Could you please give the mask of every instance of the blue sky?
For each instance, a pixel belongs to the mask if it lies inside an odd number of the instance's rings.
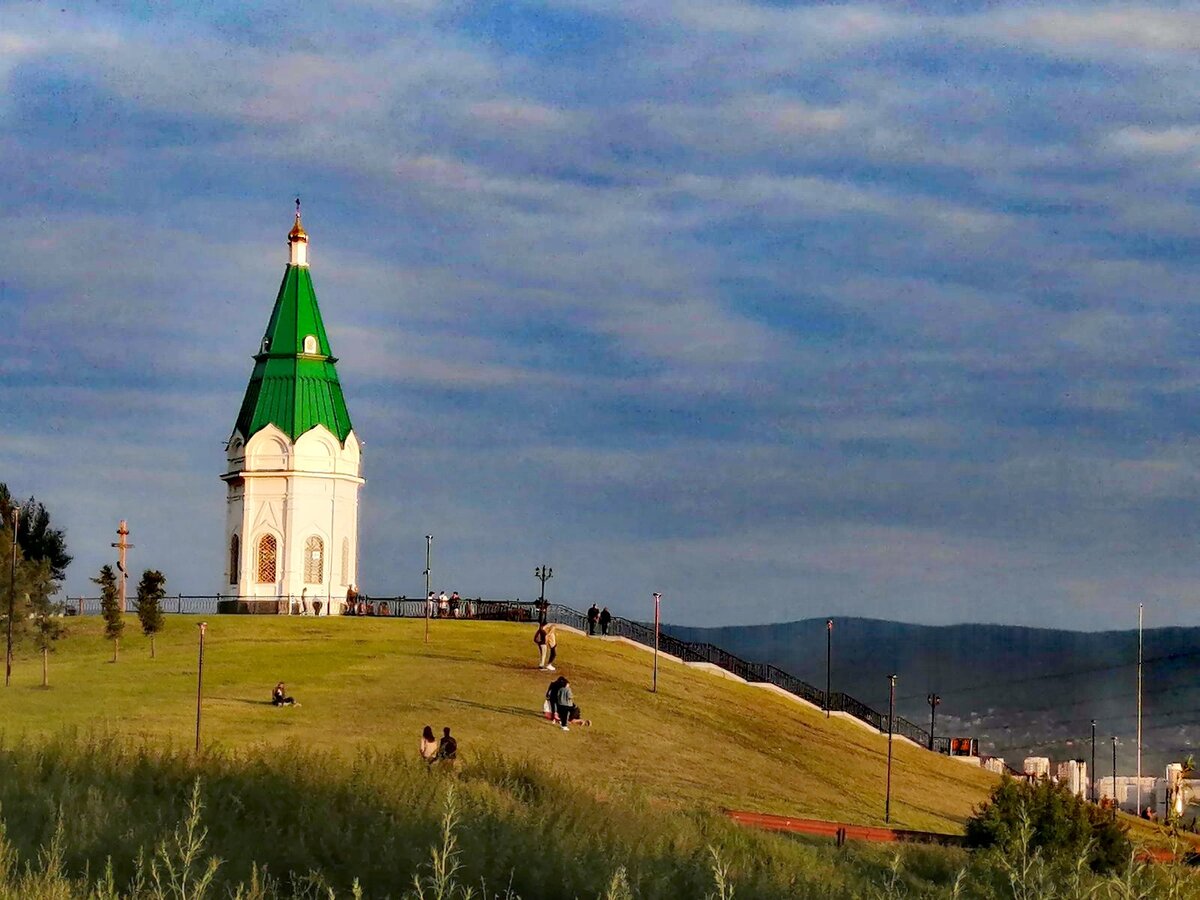
[[[107,557],[117,518],[131,521],[136,567],[161,567],[173,591],[213,593],[221,586],[222,455],[285,261],[292,197],[303,196],[315,280],[357,431],[367,444],[360,581],[369,594],[421,591],[425,533],[435,534],[435,586],[490,596],[534,596],[533,566],[554,565],[553,596],[645,616],[651,590],[663,591],[668,619],[702,625],[856,614],[932,623],[975,620],[1088,628],[1129,627],[1144,600],[1151,624],[1200,621],[1199,367],[1200,15],[1183,4],[949,3],[862,5],[672,0],[497,3],[361,2],[266,7],[214,2],[164,16],[137,4],[0,4],[0,480],[49,504],[76,557],[65,587],[74,596]]]

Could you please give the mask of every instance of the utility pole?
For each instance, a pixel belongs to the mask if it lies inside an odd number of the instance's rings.
[[[1097,799],[1096,794],[1096,780],[1097,776],[1096,769],[1096,719],[1091,719],[1091,760],[1090,783],[1091,787],[1090,794],[1091,803],[1095,803]]]
[[[122,614],[127,612],[126,593],[126,584],[128,577],[126,552],[130,549],[134,549],[134,545],[130,544],[126,540],[130,534],[126,520],[120,520],[117,532],[119,541],[110,545],[118,550],[118,569],[120,573],[120,579],[118,583],[118,597],[119,609]]]
[[[940,704],[941,700],[940,696],[935,693],[929,693],[927,700],[931,708],[931,724],[930,728],[928,749],[933,752],[934,746],[934,737],[936,717],[936,707]]]
[[[1117,787],[1116,783],[1117,773],[1117,738],[1114,734],[1111,738],[1112,756],[1112,797],[1114,804],[1114,819],[1116,815],[1116,810],[1120,807],[1117,798]]]
[[[1139,602],[1138,611],[1138,650],[1137,673],[1137,704],[1136,747],[1136,795],[1137,803],[1136,814],[1140,816],[1142,812],[1141,799],[1141,783],[1142,769],[1141,765],[1142,735],[1143,655],[1143,615],[1144,605]]]
[[[201,621],[198,625],[199,633],[199,657],[197,687],[196,716],[196,728],[195,751],[198,756],[201,746],[201,721],[202,699],[202,683],[204,652],[204,642],[207,624]]]
[[[890,687],[888,725],[888,742],[887,775],[885,805],[885,823],[890,823],[890,794],[893,751],[894,711],[896,674],[890,674],[889,679]]]
[[[425,580],[425,643],[429,643],[429,627],[431,611],[430,587],[431,571],[431,545],[433,536],[427,534],[425,537],[427,542],[426,565],[424,572]]]
[[[652,692],[656,693],[657,689],[658,661],[659,645],[660,623],[660,607],[661,593],[654,591],[653,596],[655,604],[655,634],[654,657],[652,688]]]
[[[831,716],[831,666],[832,634],[834,622],[831,618],[826,621],[827,635],[827,682],[825,696],[825,709],[827,719]]]
[[[539,615],[539,625],[545,626],[547,619],[547,604],[545,598],[545,582],[553,577],[553,573],[552,569],[543,564],[541,567],[535,567],[535,577],[539,579],[541,587],[538,603]]]
[[[6,665],[5,686],[8,687],[10,683],[13,653],[13,622],[15,614],[15,577],[18,545],[17,540],[17,533],[19,522],[19,509],[14,507],[12,511],[12,536],[10,582],[10,588],[8,608],[6,652]]]

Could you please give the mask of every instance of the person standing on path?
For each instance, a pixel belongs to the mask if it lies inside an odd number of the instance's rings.
[[[546,671],[556,671],[554,663],[556,656],[557,633],[555,623],[548,624],[544,630],[545,640],[545,645],[548,651],[545,667]]]
[[[602,636],[608,636],[608,630],[612,617],[606,605],[599,613],[599,622],[601,629]]]
[[[593,602],[587,612],[588,632],[588,636],[594,636],[596,632],[596,627],[600,612]]]
[[[565,676],[560,679],[561,683],[558,689],[556,699],[556,704],[561,725],[562,731],[569,731],[569,719],[571,710],[574,706],[573,694],[571,690],[569,681]]]
[[[539,625],[533,637],[533,640],[539,651],[539,670],[545,670],[547,663],[547,655],[548,651],[546,639],[546,629],[541,625]]]

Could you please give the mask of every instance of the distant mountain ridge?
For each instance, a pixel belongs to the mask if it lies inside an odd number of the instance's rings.
[[[886,714],[888,703],[888,674],[897,673],[897,713],[928,729],[930,716],[927,694],[939,694],[937,734],[979,737],[982,751],[1003,757],[1017,769],[1026,755],[1048,755],[1057,760],[1091,756],[1091,719],[1097,720],[1097,767],[1103,776],[1111,771],[1111,736],[1118,736],[1118,772],[1128,775],[1135,767],[1137,631],[1084,632],[999,625],[968,624],[932,626],[846,616],[833,620],[832,689],[844,691]],[[1184,757],[1200,744],[1200,628],[1148,628],[1144,633],[1143,772],[1155,771],[1168,761]],[[826,679],[826,618],[775,624],[710,628],[668,625],[664,628],[683,639],[710,642],[748,660],[772,663],[824,690]]]

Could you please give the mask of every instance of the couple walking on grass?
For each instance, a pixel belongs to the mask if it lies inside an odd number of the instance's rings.
[[[533,637],[534,643],[539,647],[539,670],[556,671],[554,664],[556,656],[557,633],[555,624],[551,623],[547,625],[539,625]]]

